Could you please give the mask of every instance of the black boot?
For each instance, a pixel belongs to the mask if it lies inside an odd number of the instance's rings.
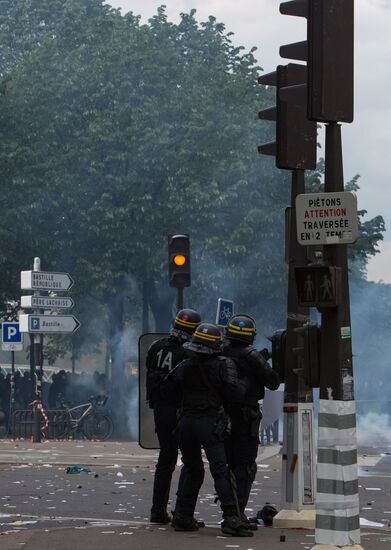
[[[205,522],[201,520],[197,520],[193,515],[193,519],[196,524],[199,528],[204,528],[205,526]],[[172,511],[173,518],[175,518],[175,511]],[[174,522],[174,520],[172,520],[172,526]]]
[[[253,532],[242,525],[241,519],[236,516],[228,516],[224,518],[224,519],[221,525],[221,529],[223,534],[227,534],[232,536],[245,537],[253,537]]]
[[[192,517],[183,516],[179,514],[175,513],[173,519],[171,523],[175,531],[197,531],[199,528],[197,521]]]
[[[150,522],[153,523],[162,524],[166,524],[170,523],[171,519],[169,515],[165,509],[163,508],[156,508],[152,507],[150,517]]]
[[[241,516],[242,526],[246,529],[250,530],[251,531],[255,531],[259,528],[258,527],[257,523],[251,522],[250,521],[247,517],[243,511],[241,514]]]

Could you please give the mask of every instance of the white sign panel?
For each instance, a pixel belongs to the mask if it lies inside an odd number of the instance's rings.
[[[358,227],[357,198],[355,194],[351,192],[338,192],[334,193],[312,193],[297,195],[296,201],[297,238],[300,245],[321,245],[344,244],[354,243],[358,237]]]
[[[49,272],[37,271],[21,271],[21,289],[32,290],[43,290],[64,291],[68,290],[72,287],[74,282],[68,273]]]
[[[19,316],[20,328],[20,332],[44,334],[48,333],[57,334],[70,334],[75,332],[80,326],[80,322],[72,315],[44,315],[22,314]]]
[[[54,309],[61,309],[70,308],[74,307],[74,302],[72,298],[68,297],[55,297],[53,298],[45,296],[21,296],[21,308],[31,308]]]

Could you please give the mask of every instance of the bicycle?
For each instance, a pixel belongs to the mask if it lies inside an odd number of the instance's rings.
[[[101,395],[90,397],[87,403],[71,407],[68,406],[65,401],[61,400],[62,409],[59,409],[59,420],[53,419],[56,426],[56,436],[60,439],[64,439],[74,434],[79,431],[89,440],[105,441],[112,435],[113,429],[113,422],[110,416],[101,412],[96,411],[96,407],[104,407],[107,401],[107,396]]]

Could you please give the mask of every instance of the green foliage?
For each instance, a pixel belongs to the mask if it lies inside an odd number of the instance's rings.
[[[350,266],[352,274],[355,279],[365,278],[367,264],[370,258],[379,252],[378,246],[379,242],[383,240],[383,234],[386,230],[384,219],[381,215],[368,220],[364,220],[367,212],[364,208],[358,211],[359,237],[355,244],[348,247],[349,254]],[[306,181],[306,192],[323,192],[324,188],[323,179],[325,171],[325,166],[324,159],[321,159],[316,170],[308,174]],[[345,191],[358,193],[359,189],[358,181],[361,176],[357,175],[349,181],[345,183]]]
[[[265,330],[284,321],[286,271],[283,259],[284,210],[290,195],[289,175],[277,171],[272,161],[256,154],[257,144],[270,140],[273,129],[259,123],[256,113],[274,102],[273,92],[256,84],[259,70],[252,52],[234,46],[223,24],[212,18],[198,23],[194,10],[181,16],[179,24],[170,23],[162,6],[146,25],[131,12],[124,16],[100,0],[12,0],[0,3],[0,31],[4,46],[0,59],[0,73],[4,78],[0,93],[0,166],[2,177],[0,236],[8,247],[0,256],[0,298],[19,297],[18,271],[29,268],[34,256],[41,256],[43,269],[69,270],[76,281],[74,296],[83,327],[73,340],[74,353],[81,354],[101,345],[107,336],[113,357],[119,350],[118,338],[125,324],[140,326],[142,296],[153,315],[156,330],[167,330],[175,293],[167,286],[166,243],[167,233],[186,232],[192,236],[193,285],[187,296],[192,306],[199,307],[205,317],[211,319],[218,295],[235,299],[238,308],[255,314],[265,322]],[[359,258],[364,261],[376,246],[384,227],[379,220],[364,226]],[[317,173],[311,176],[315,186]],[[53,361],[55,346],[50,351]]]

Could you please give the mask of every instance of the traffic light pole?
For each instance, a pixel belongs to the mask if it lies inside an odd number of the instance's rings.
[[[357,466],[356,419],[354,395],[349,290],[347,251],[346,245],[337,244],[324,246],[324,260],[326,264],[337,266],[342,269],[341,300],[339,306],[322,310],[322,344],[320,379],[320,393],[318,431],[318,454],[315,543],[317,549],[339,547],[360,548],[359,504]],[[325,192],[338,192],[344,190],[341,134],[341,126],[337,123],[333,122],[326,125]]]
[[[182,309],[184,308],[184,288],[182,287],[178,287],[177,290],[177,298],[176,309],[177,313]]]
[[[307,249],[298,244],[296,236],[296,225],[295,204],[297,195],[305,193],[305,170],[293,170],[292,177],[291,206],[287,230],[287,259],[289,263],[288,278],[288,287],[285,378],[284,407],[284,424],[281,501],[281,509],[272,522],[276,527],[313,528],[315,524],[314,500],[315,458],[313,427],[313,396],[312,389],[306,386],[302,377],[298,376],[295,371],[298,367],[298,359],[293,350],[298,346],[296,329],[309,321],[309,309],[299,306],[295,275],[295,267],[305,265],[307,260]]]

